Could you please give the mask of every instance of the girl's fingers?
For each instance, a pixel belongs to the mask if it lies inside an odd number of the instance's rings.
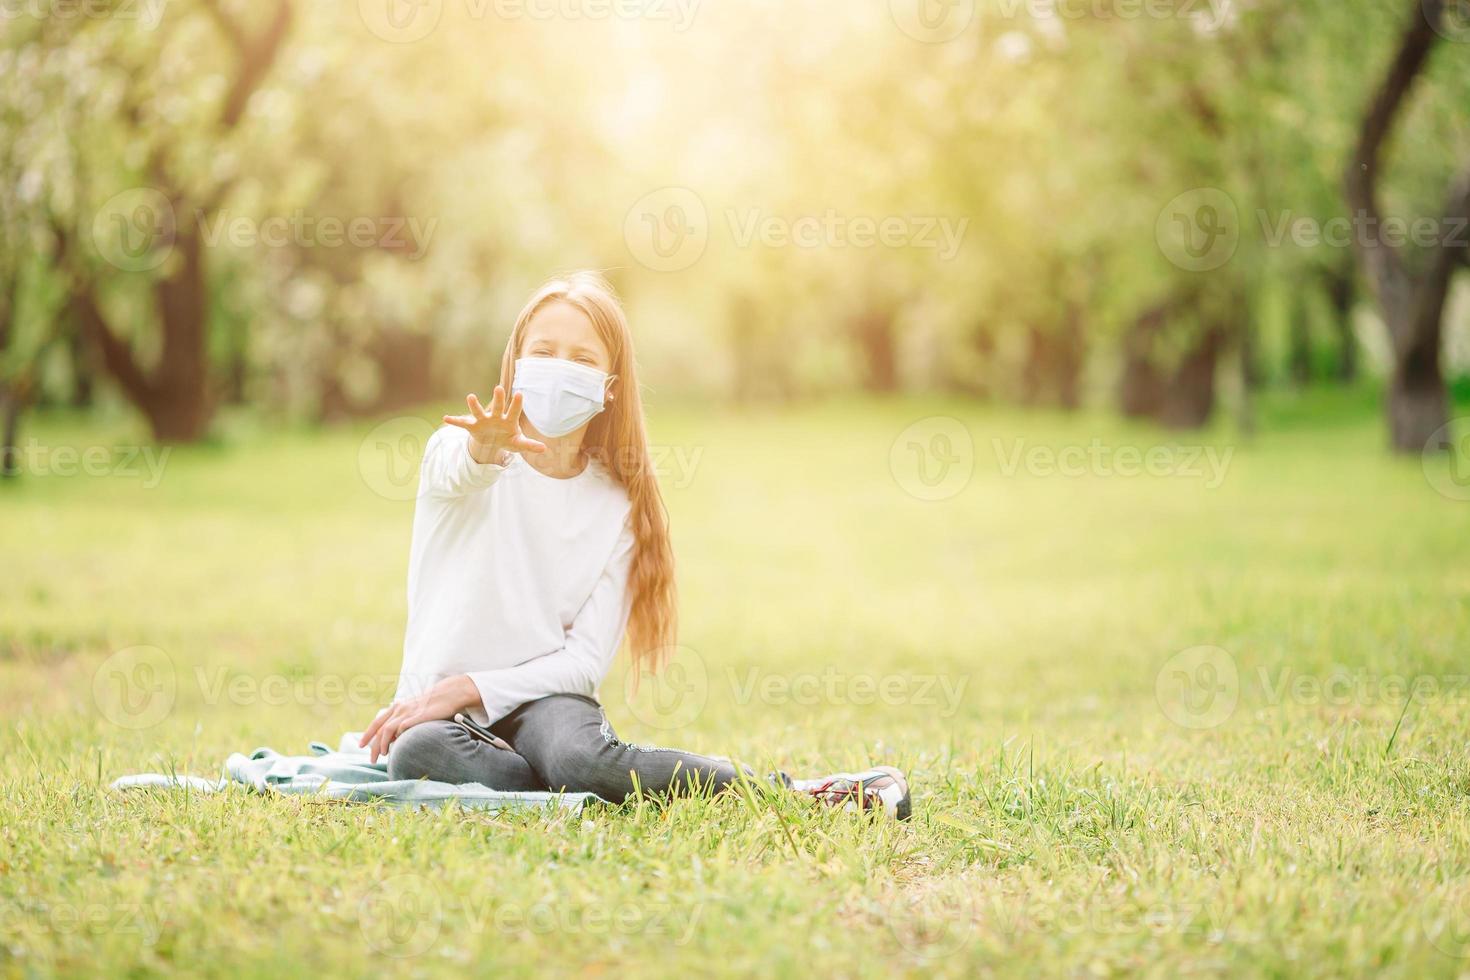
[[[494,390],[492,401],[490,408],[490,417],[497,420],[503,418],[505,407],[505,394],[503,386],[497,385]]]
[[[359,742],[359,747],[363,747],[367,746],[382,724],[388,713],[386,709],[379,712],[370,725],[364,732]]]
[[[516,392],[511,399],[509,408],[507,414],[508,421],[513,425],[518,425],[522,410],[523,400],[523,394],[520,392]]]
[[[395,705],[383,712],[375,722],[372,731],[372,740],[370,756],[371,761],[376,762],[377,758],[386,753],[387,744],[384,739],[398,718],[400,709],[398,705]]]
[[[375,745],[375,759],[385,756],[391,743],[394,731],[398,724],[396,714],[394,720],[385,725],[379,732]]]
[[[474,393],[470,393],[465,399],[473,417],[479,419],[485,418],[486,414],[485,410]]]
[[[406,712],[401,715],[385,738],[383,751],[385,755],[389,752],[393,743],[408,730],[418,723],[416,713]]]
[[[369,750],[370,760],[375,761],[377,749],[376,745],[378,736],[382,726],[383,721],[387,716],[387,712],[385,712],[375,720],[369,731],[365,733],[365,744]]]
[[[443,418],[444,423],[465,429],[472,429],[477,421],[474,418],[468,417],[445,415]]]

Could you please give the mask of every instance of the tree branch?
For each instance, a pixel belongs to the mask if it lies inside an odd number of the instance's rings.
[[[214,21],[221,32],[236,50],[242,54],[248,50],[248,41],[245,31],[238,21],[220,5],[219,0],[203,0],[202,6]]]
[[[266,28],[252,40],[241,24],[221,7],[218,0],[204,0],[205,7],[239,57],[240,69],[229,89],[218,121],[224,129],[231,129],[237,125],[249,100],[275,61],[289,29],[292,18],[291,0],[278,0],[272,19]],[[200,203],[199,211],[211,213],[217,210],[235,182],[227,178],[220,181]]]
[[[83,335],[95,343],[102,356],[105,367],[123,389],[132,403],[140,407],[148,406],[154,395],[153,386],[138,366],[130,347],[111,330],[96,302],[91,288],[78,286],[73,289],[70,301],[72,312],[76,316]]]
[[[291,0],[278,0],[271,20],[265,29],[254,38],[247,38],[239,24],[219,7],[217,0],[208,0],[206,5],[240,56],[240,70],[226,98],[220,119],[222,126],[227,129],[233,128],[238,122],[248,101],[276,59],[292,20]]]
[[[154,395],[153,385],[139,366],[130,347],[110,327],[96,300],[93,283],[78,267],[75,255],[74,238],[67,228],[53,216],[50,223],[57,245],[56,265],[68,278],[68,304],[84,335],[96,344],[103,357],[104,365],[117,381],[132,402],[140,407],[147,404]]]

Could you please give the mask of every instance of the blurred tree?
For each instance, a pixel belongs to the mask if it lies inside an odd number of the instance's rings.
[[[1106,169],[1096,186],[1106,188],[1107,206],[1096,218],[1106,230],[1111,272],[1101,293],[1120,360],[1116,391],[1118,407],[1127,416],[1152,418],[1171,427],[1198,427],[1213,417],[1222,358],[1232,345],[1248,348],[1252,329],[1250,297],[1257,284],[1254,266],[1237,253],[1199,268],[1168,249],[1157,228],[1162,213],[1180,196],[1227,193],[1243,184],[1249,169],[1248,151],[1234,125],[1241,93],[1235,61],[1241,27],[1237,21],[1203,22],[1191,4],[1164,5],[1169,14],[1151,19],[1103,16],[1078,21],[1067,36],[1091,76],[1080,109],[1104,135]]]
[[[44,214],[39,205],[41,183],[34,173],[28,173],[25,158],[30,148],[23,131],[27,93],[16,85],[0,85],[0,189],[0,267],[0,477],[10,478],[20,474],[19,435],[23,414],[41,396],[40,373],[54,334],[51,309],[55,299],[37,285],[46,279],[45,263],[38,257],[37,241]],[[0,48],[0,77],[16,71],[15,58]]]
[[[21,415],[28,396],[26,369],[15,352],[19,315],[21,264],[20,236],[24,233],[22,219],[16,212],[17,199],[11,195],[0,196],[0,477],[13,477],[20,472],[16,450]],[[0,146],[0,179],[9,179],[18,172],[14,162],[15,142],[7,139]],[[6,104],[0,119],[0,139],[10,135],[10,105]]]
[[[385,411],[492,381],[509,321],[536,280],[565,267],[604,267],[627,296],[649,374],[670,386],[760,398],[940,387],[996,399],[1071,409],[1110,389],[1121,411],[1178,426],[1207,422],[1220,392],[1248,394],[1253,385],[1352,377],[1359,370],[1352,247],[1298,239],[1295,227],[1343,218],[1341,162],[1352,148],[1366,63],[1379,57],[1382,15],[1374,5],[1326,0],[1070,5],[983,0],[975,25],[943,43],[912,35],[883,4],[837,9],[766,1],[702,8],[687,30],[649,18],[526,17],[485,5],[445,5],[424,37],[395,37],[360,4],[174,0],[153,32],[114,18],[21,17],[0,37],[4,138],[5,282],[14,292],[0,378],[28,376],[38,398],[87,400],[95,362],[169,439],[198,436],[219,400],[328,419]],[[1444,186],[1443,159],[1463,156],[1467,86],[1443,60],[1426,68],[1396,127],[1424,151],[1395,157],[1386,204],[1419,210]],[[1170,253],[1158,228],[1168,204],[1209,189],[1227,196],[1239,247],[1208,269]],[[686,268],[660,269],[626,229],[636,201],[676,193],[707,244]],[[312,237],[314,222],[367,220],[385,235],[331,246]],[[235,240],[231,228],[301,218],[307,231],[281,243]],[[860,242],[854,223],[897,227],[899,241]],[[940,222],[955,235],[936,249]]]
[[[55,266],[68,283],[68,312],[125,396],[145,415],[157,439],[188,442],[205,434],[215,403],[209,359],[210,273],[203,228],[216,215],[240,176],[218,165],[226,143],[248,113],[246,108],[279,54],[292,18],[291,0],[276,0],[263,17],[246,17],[220,0],[200,0],[187,10],[167,15],[155,31],[144,31],[118,17],[43,18],[35,42],[44,52],[28,82],[41,94],[27,123],[42,130],[64,121],[51,146],[48,179]],[[207,82],[220,63],[230,68],[218,89]],[[212,44],[203,37],[202,18],[217,32]],[[87,254],[88,239],[100,255]],[[142,328],[150,320],[157,331]]]
[[[1434,244],[1425,249],[1417,268],[1411,268],[1400,246],[1384,230],[1384,214],[1379,201],[1380,162],[1383,146],[1409,93],[1447,25],[1447,0],[1412,0],[1410,20],[1385,77],[1364,114],[1360,135],[1345,176],[1346,195],[1355,213],[1364,217],[1371,231],[1354,237],[1365,275],[1373,289],[1389,335],[1393,359],[1386,404],[1392,446],[1400,452],[1449,449],[1449,439],[1442,431],[1447,419],[1446,391],[1441,368],[1441,323],[1452,276],[1470,253],[1465,230],[1470,220],[1470,167],[1462,171],[1451,181]]]
[[[19,473],[17,450],[21,416],[30,398],[33,387],[28,364],[25,368],[15,363],[21,359],[14,353],[15,339],[18,329],[19,312],[17,308],[20,295],[19,271],[12,261],[7,261],[4,268],[0,268],[0,364],[4,367],[0,372],[0,477],[13,477]]]

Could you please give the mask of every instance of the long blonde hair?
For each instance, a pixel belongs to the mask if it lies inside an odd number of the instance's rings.
[[[647,431],[636,372],[631,333],[621,303],[605,278],[597,272],[581,271],[549,280],[532,295],[518,316],[502,358],[500,383],[508,393],[513,389],[514,368],[529,322],[539,310],[551,303],[563,302],[586,314],[609,351],[617,391],[605,410],[591,421],[583,442],[583,450],[606,467],[614,480],[626,490],[631,504],[630,520],[635,542],[628,587],[632,605],[625,641],[638,671],[659,669],[669,654],[677,638],[677,597],[668,518],[649,453]]]

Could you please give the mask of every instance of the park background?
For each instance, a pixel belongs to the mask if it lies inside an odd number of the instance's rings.
[[[663,0],[0,0],[0,801],[0,967],[7,973],[599,972],[629,967],[864,974],[1194,973],[1456,975],[1470,966],[1470,767],[1466,766],[1470,628],[1470,7],[1440,0],[874,0],[865,3]],[[917,816],[902,828],[753,800],[640,804],[581,816],[410,814],[232,794],[117,797],[105,786],[127,771],[215,773],[226,754],[266,744],[290,753],[365,725],[397,677],[416,462],[439,414],[492,387],[514,314],[544,277],[574,267],[602,269],[627,302],[681,572],[683,631],[668,674],[631,685],[621,660],[602,691],[619,734],[806,772],[887,761],[911,772]]]

